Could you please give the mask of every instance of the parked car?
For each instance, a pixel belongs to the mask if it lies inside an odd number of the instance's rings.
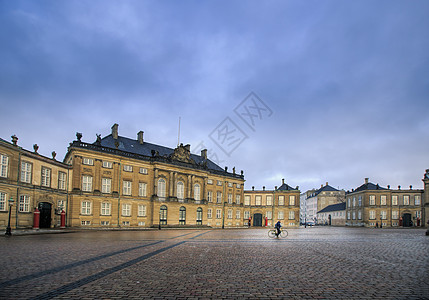
[[[308,226],[315,226],[315,222],[311,221],[309,221],[305,224]]]

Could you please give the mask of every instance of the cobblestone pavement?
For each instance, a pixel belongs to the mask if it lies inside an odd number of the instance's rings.
[[[64,234],[53,234],[0,237],[0,299],[219,299],[247,299],[251,298],[272,299],[429,299],[429,238],[423,229],[379,229],[314,227],[288,230],[290,236],[280,239],[269,239],[266,229],[187,230],[109,231],[83,231]]]

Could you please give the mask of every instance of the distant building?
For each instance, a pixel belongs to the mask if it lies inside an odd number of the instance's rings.
[[[266,190],[264,186],[262,190],[255,190],[253,186],[251,190],[244,190],[244,219],[251,219],[251,226],[265,226],[266,221],[266,225],[272,227],[279,219],[284,227],[299,227],[300,195],[299,187],[294,188],[285,183],[283,178],[281,187],[276,186],[274,190]]]
[[[396,189],[390,189],[390,185],[386,188],[370,182],[366,177],[364,184],[346,194],[346,225],[351,226],[355,226],[376,227],[380,226],[385,227],[396,227],[400,226],[405,227],[418,226],[422,226],[424,208],[429,204],[423,202],[423,198],[427,199],[427,193],[420,189],[413,189],[411,185],[408,189],[401,189],[401,185]],[[429,191],[428,178],[423,179],[426,191]]]
[[[307,222],[314,222],[317,224],[319,223],[317,219],[317,212],[330,205],[340,203],[345,201],[345,190],[338,190],[329,185],[327,181],[326,184],[321,186],[321,188],[317,190],[312,193],[310,193],[306,200],[306,213],[305,218]]]
[[[343,226],[345,225],[346,213],[345,208],[346,210],[346,205],[345,201],[340,203],[334,204],[328,206],[324,208],[320,211],[318,211],[317,216],[318,224],[325,225],[339,226]]]
[[[306,223],[307,215],[307,200],[316,190],[317,189],[313,189],[309,190],[300,194],[300,224],[304,224]]]

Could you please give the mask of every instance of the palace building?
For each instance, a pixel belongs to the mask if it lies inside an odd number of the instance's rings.
[[[272,227],[277,220],[280,220],[284,227],[299,227],[300,197],[300,192],[298,187],[294,188],[285,183],[284,178],[280,187],[276,186],[274,190],[266,190],[264,186],[262,190],[255,190],[253,186],[251,190],[244,190],[244,219],[250,221],[251,226],[267,226]]]
[[[423,180],[425,188],[424,190],[418,189],[413,189],[411,185],[408,189],[401,189],[401,185],[396,189],[391,189],[390,186],[384,187],[371,183],[367,177],[363,185],[346,193],[346,215],[345,224],[349,226],[382,227],[399,227],[424,226],[423,221],[425,217],[422,213],[427,202],[422,202],[423,197],[427,196],[429,189],[429,173],[427,169]]]

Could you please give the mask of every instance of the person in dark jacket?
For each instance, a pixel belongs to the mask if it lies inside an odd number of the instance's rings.
[[[275,225],[276,233],[276,237],[278,237],[280,233],[282,225],[281,224],[280,220],[279,219]]]

